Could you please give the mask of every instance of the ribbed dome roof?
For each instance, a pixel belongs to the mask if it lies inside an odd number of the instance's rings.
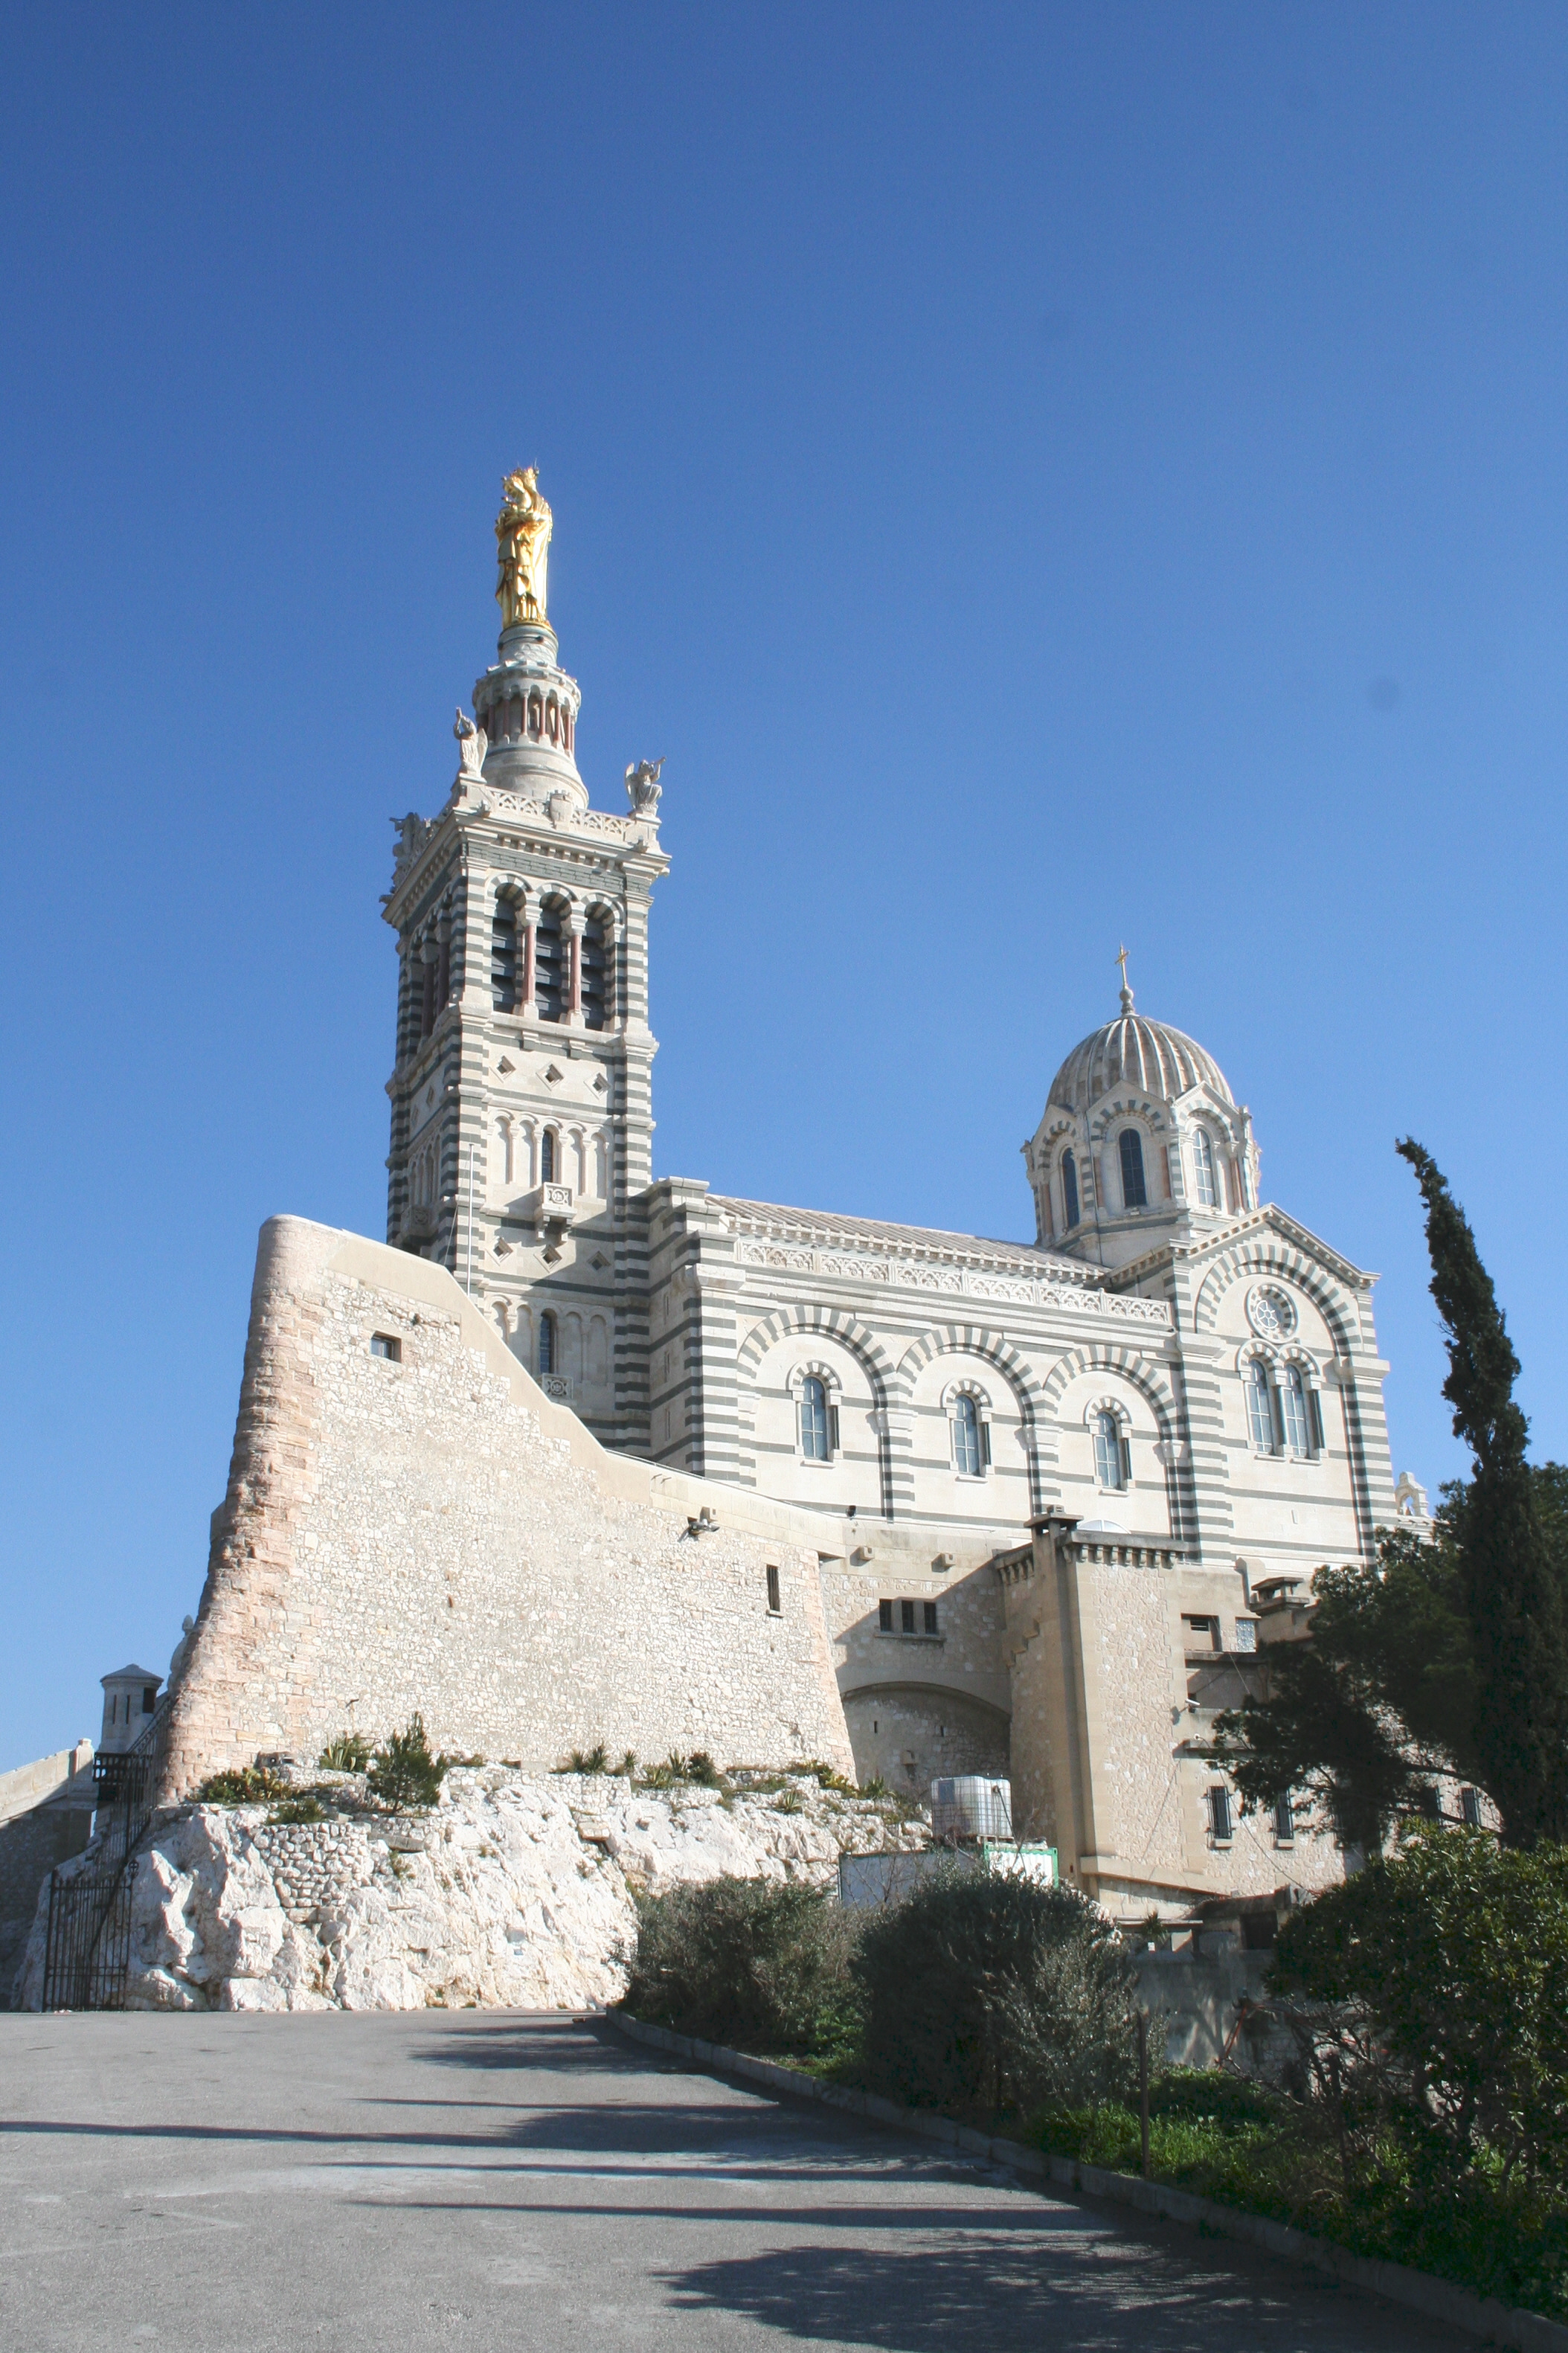
[[[1234,1098],[1220,1068],[1202,1047],[1179,1030],[1133,1012],[1131,989],[1123,989],[1121,1014],[1079,1043],[1063,1062],[1050,1087],[1048,1103],[1081,1113],[1113,1089],[1125,1085],[1169,1103],[1196,1085],[1208,1084],[1226,1104],[1234,1108]]]

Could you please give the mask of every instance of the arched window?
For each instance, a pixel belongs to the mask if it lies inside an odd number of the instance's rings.
[[[498,899],[492,920],[490,975],[493,1009],[511,1011],[518,1006],[520,990],[517,911],[513,904]]]
[[[984,1466],[980,1417],[974,1399],[967,1395],[960,1395],[956,1400],[952,1419],[952,1451],[955,1470],[962,1475],[975,1477],[982,1476]]]
[[[539,1018],[555,1021],[562,1019],[565,1003],[563,947],[560,908],[553,906],[541,907],[535,929],[535,998]]]
[[[538,1371],[541,1377],[550,1376],[555,1370],[557,1356],[556,1321],[553,1314],[545,1313],[540,1316],[538,1340]]]
[[[1065,1218],[1068,1229],[1073,1227],[1079,1221],[1080,1212],[1078,1176],[1074,1154],[1069,1150],[1064,1154],[1061,1165],[1061,1178]]]
[[[1196,1200],[1201,1207],[1212,1208],[1217,1206],[1218,1191],[1214,1151],[1212,1142],[1206,1131],[1200,1127],[1194,1130],[1193,1142]]]
[[[541,1144],[540,1163],[540,1182],[548,1184],[556,1182],[557,1165],[556,1140],[553,1130],[546,1128],[543,1133]]]
[[[1306,1457],[1310,1451],[1309,1409],[1304,1382],[1299,1366],[1293,1364],[1287,1366],[1283,1392],[1283,1400],[1286,1442],[1292,1455]]]
[[[1277,1451],[1271,1386],[1267,1365],[1261,1358],[1254,1358],[1248,1369],[1246,1385],[1249,1429],[1253,1446],[1260,1453],[1272,1454]]]
[[[1128,1474],[1127,1450],[1116,1414],[1107,1409],[1096,1415],[1094,1429],[1094,1451],[1097,1480],[1101,1488],[1118,1490],[1125,1488]]]
[[[800,1443],[802,1455],[806,1460],[826,1461],[830,1455],[829,1410],[826,1385],[820,1377],[809,1375],[802,1383],[799,1406]]]
[[[1129,1208],[1146,1206],[1147,1197],[1142,1141],[1136,1130],[1128,1127],[1121,1132],[1119,1147],[1123,1206]]]
[[[609,1008],[609,954],[611,936],[608,926],[600,919],[591,919],[584,926],[581,948],[581,993],[584,1027],[593,1030],[604,1030]]]

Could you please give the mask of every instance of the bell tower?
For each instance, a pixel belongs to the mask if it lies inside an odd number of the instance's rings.
[[[580,689],[562,669],[547,613],[546,562],[553,519],[531,468],[508,476],[497,532],[502,620],[497,657],[473,688],[473,720],[458,712],[458,771],[438,815],[402,818],[385,917],[397,937],[399,977],[389,1161],[387,1240],[447,1265],[548,1393],[571,1405],[606,1446],[640,1453],[648,1449],[647,1189],[651,1180],[651,1067],[657,1045],[647,1024],[647,927],[652,889],[668,865],[658,841],[658,766],[643,761],[626,769],[627,815],[595,810],[575,763]]]

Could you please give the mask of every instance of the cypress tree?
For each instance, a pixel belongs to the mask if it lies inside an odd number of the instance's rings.
[[[1543,1514],[1536,1474],[1526,1462],[1527,1419],[1511,1394],[1521,1368],[1470,1227],[1430,1155],[1408,1137],[1396,1147],[1415,1172],[1426,1206],[1431,1286],[1447,1335],[1450,1371],[1443,1391],[1454,1409],[1454,1430],[1474,1454],[1475,1472],[1464,1493],[1456,1530],[1462,1566],[1461,1594],[1469,1624],[1474,1667],[1473,1743],[1480,1778],[1500,1810],[1507,1843],[1522,1848],[1568,1840],[1568,1589],[1555,1514]]]

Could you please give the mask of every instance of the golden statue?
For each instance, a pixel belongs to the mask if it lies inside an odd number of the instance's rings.
[[[547,552],[552,527],[552,511],[538,490],[536,468],[531,467],[509,474],[503,480],[504,504],[495,524],[499,556],[497,599],[502,610],[504,628],[547,621],[546,600]]]

